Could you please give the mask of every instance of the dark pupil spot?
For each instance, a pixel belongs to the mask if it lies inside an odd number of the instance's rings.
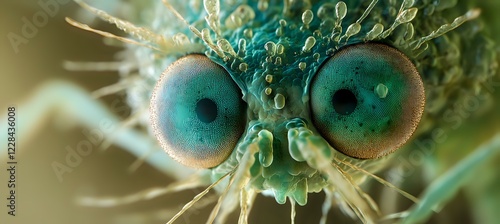
[[[206,98],[199,100],[196,105],[196,113],[199,120],[205,123],[209,123],[215,120],[217,116],[217,107],[216,103],[213,100]]]
[[[352,113],[355,109],[357,105],[357,99],[355,95],[349,90],[345,89],[341,89],[341,90],[336,91],[332,99],[332,104],[336,112],[343,115],[348,115]]]

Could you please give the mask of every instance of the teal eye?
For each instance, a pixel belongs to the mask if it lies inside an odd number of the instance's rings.
[[[189,55],[178,60],[168,67],[157,82],[150,104],[151,120],[155,134],[160,143],[169,155],[184,165],[199,168],[208,168],[216,166],[223,162],[231,153],[244,130],[246,106],[242,99],[241,92],[226,70],[203,55]]]
[[[415,130],[422,116],[425,100],[423,84],[418,72],[413,64],[404,54],[393,48],[382,44],[369,43],[345,47],[340,50],[333,56],[325,62],[313,79],[310,90],[311,98],[310,102],[313,122],[320,133],[335,149],[351,157],[363,159],[377,158],[390,153],[403,145],[411,136]]]

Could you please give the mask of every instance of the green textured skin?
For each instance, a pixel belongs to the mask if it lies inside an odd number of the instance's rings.
[[[273,158],[271,163],[263,156],[255,155],[256,159],[250,170],[251,176],[251,187],[259,190],[272,190],[278,203],[284,203],[289,196],[300,204],[307,203],[307,196],[303,193],[320,191],[329,184],[322,174],[308,165],[300,155],[291,155],[290,152],[299,151],[294,145],[289,143],[290,139],[304,139],[314,135],[314,145],[320,149],[326,158],[333,156],[349,161],[370,171],[375,171],[386,165],[387,157],[373,160],[359,160],[348,157],[332,149],[312,125],[309,104],[309,92],[311,80],[325,60],[332,56],[341,47],[364,42],[365,36],[376,23],[381,23],[387,28],[394,22],[401,3],[394,0],[380,0],[363,22],[359,33],[340,43],[331,40],[333,16],[331,20],[317,17],[318,8],[327,2],[335,6],[336,1],[294,1],[286,10],[281,2],[272,1],[266,11],[260,11],[255,1],[247,2],[256,14],[255,19],[246,21],[243,26],[235,29],[226,29],[223,24],[221,36],[228,40],[240,58],[226,54],[228,61],[222,58],[208,47],[202,40],[189,31],[187,26],[179,22],[171,25],[170,21],[176,19],[161,3],[149,9],[149,13],[162,16],[145,16],[140,23],[150,26],[159,34],[170,36],[179,32],[186,34],[192,42],[202,45],[204,50],[190,53],[204,53],[215,62],[225,67],[243,92],[243,99],[248,105],[247,127],[237,146],[226,161],[212,170],[213,180],[217,179],[237,165],[250,144],[258,142],[260,151],[265,152],[272,137]],[[404,52],[417,67],[425,86],[426,104],[421,124],[414,135],[414,139],[427,138],[434,127],[450,125],[444,118],[446,110],[465,96],[480,95],[485,91],[482,86],[494,76],[497,68],[495,52],[488,50],[494,45],[482,32],[482,20],[470,21],[438,38],[428,41],[418,49],[412,49],[411,41],[427,35],[466,12],[471,7],[465,3],[458,4],[454,1],[440,1],[422,0],[415,3],[418,13],[412,21],[414,31],[413,38],[407,36],[411,27],[406,24],[400,25],[386,38],[376,38],[375,42],[386,44]],[[152,88],[165,67],[187,52],[158,56],[153,59],[145,56],[152,55],[152,50],[132,47],[136,56],[146,64],[152,62],[153,66],[140,69],[143,85]],[[171,3],[188,21],[200,30],[208,27],[204,20],[205,14],[202,3],[198,2],[189,6]],[[343,31],[358,19],[371,1],[347,1],[347,15],[342,23]],[[152,93],[139,89],[130,88],[128,94],[132,108],[143,108]],[[227,4],[222,2],[220,16],[222,24],[241,3]],[[272,55],[264,47],[268,41],[284,45],[285,51],[281,54]],[[302,29],[301,14],[309,8],[315,16],[308,28]],[[302,51],[306,39],[311,36],[315,37],[316,43],[309,52]],[[278,93],[285,97],[284,109],[276,109],[274,99]],[[363,176],[356,171],[346,170],[358,183],[363,181]],[[290,136],[288,131],[294,127],[310,134]],[[244,53],[239,45],[241,38],[247,42]],[[266,75],[274,75],[271,83],[266,82]],[[268,130],[272,135],[259,134],[262,129]],[[248,65],[245,71],[240,70],[241,63]],[[270,95],[265,94],[266,87],[273,89]],[[305,69],[298,68],[301,62],[307,63]],[[286,26],[279,25],[282,19],[286,21]],[[252,29],[253,36],[244,35]],[[275,63],[279,56],[281,64]],[[214,40],[216,36],[212,31],[211,35]]]

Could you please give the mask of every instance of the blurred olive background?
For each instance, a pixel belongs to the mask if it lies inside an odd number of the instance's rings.
[[[54,161],[64,163],[67,154],[66,147],[75,148],[80,141],[88,139],[81,133],[85,128],[79,125],[71,128],[58,128],[57,122],[62,121],[52,116],[34,137],[28,141],[21,136],[17,136],[20,142],[17,146],[17,198],[16,217],[7,216],[7,179],[6,164],[0,164],[0,223],[6,224],[45,223],[57,224],[68,223],[140,223],[134,214],[160,209],[159,203],[169,207],[177,205],[165,199],[108,209],[80,207],[74,204],[77,195],[123,195],[156,186],[162,186],[171,181],[162,174],[146,165],[133,173],[128,173],[127,168],[137,158],[113,146],[104,152],[99,152],[96,146],[90,155],[83,158],[82,163],[71,172],[63,175],[63,183],[59,182],[51,166]],[[90,92],[99,88],[116,82],[119,77],[113,72],[70,72],[63,69],[62,64],[64,60],[85,61],[111,61],[119,48],[104,45],[101,37],[72,27],[64,21],[65,16],[74,18],[78,8],[74,2],[61,5],[55,16],[49,18],[47,25],[39,28],[35,36],[26,44],[20,44],[18,53],[15,52],[6,35],[11,32],[22,35],[23,17],[31,21],[34,14],[42,10],[37,1],[28,0],[2,1],[0,27],[0,78],[0,114],[3,118],[8,106],[19,106],[31,97],[37,86],[50,80],[67,80],[81,86]],[[106,29],[106,24],[96,23],[97,28]],[[178,199],[186,202],[190,196]],[[20,113],[27,113],[27,111],[18,111],[18,120]],[[107,97],[105,101],[111,101],[113,97]],[[127,216],[127,222],[120,221]]]
[[[18,145],[17,197],[16,217],[7,216],[6,164],[0,164],[0,223],[16,224],[21,223],[46,223],[57,224],[75,223],[164,223],[168,215],[166,209],[177,211],[183,204],[191,199],[197,191],[162,197],[152,200],[114,208],[91,208],[76,206],[75,197],[83,195],[123,195],[158,186],[164,186],[172,180],[147,165],[143,165],[136,171],[132,173],[127,172],[128,167],[135,161],[135,157],[115,147],[100,153],[95,147],[92,154],[84,158],[81,164],[72,173],[64,174],[64,181],[60,184],[51,166],[54,161],[63,163],[67,154],[66,147],[76,147],[79,142],[87,138],[81,133],[86,128],[78,126],[67,129],[58,127],[58,119],[53,117],[44,123],[40,132],[33,138]],[[7,37],[10,32],[21,34],[23,16],[30,20],[34,14],[42,10],[36,1],[23,0],[9,1],[3,0],[0,12],[0,78],[0,115],[3,116],[8,106],[21,104],[29,98],[38,85],[50,80],[68,80],[81,86],[90,92],[104,86],[114,83],[119,79],[114,72],[70,72],[62,69],[63,60],[84,61],[112,61],[114,54],[121,49],[104,45],[100,36],[83,31],[69,25],[64,21],[64,17],[73,17],[78,9],[73,1],[60,6],[59,10],[55,17],[50,17],[47,25],[38,29],[37,34],[26,43],[19,46],[19,52],[15,53]],[[457,145],[473,148],[498,130],[499,119],[498,109],[485,114],[479,118],[471,118],[481,132],[466,127],[458,130],[456,134],[451,133],[447,144],[450,151]],[[289,223],[289,204],[281,206],[276,204],[273,198],[259,197],[253,210],[252,223]],[[298,211],[297,223],[316,223],[321,213],[321,194],[311,194],[309,204]],[[481,1],[485,17],[493,24],[500,24],[495,10],[500,8],[500,1]],[[178,223],[202,223],[203,218],[207,216],[207,211],[190,210],[187,215],[180,219]],[[332,212],[330,221],[346,218],[339,212]],[[103,30],[110,30],[111,26],[101,23],[95,23],[96,27]],[[469,135],[466,143],[455,137],[465,134]],[[495,37],[500,37],[500,27],[492,29]],[[110,102],[119,96],[104,97],[104,102]],[[499,89],[496,93],[495,103],[499,101]],[[23,137],[19,136],[21,142]]]

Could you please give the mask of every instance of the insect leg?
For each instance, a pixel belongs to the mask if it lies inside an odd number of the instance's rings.
[[[408,212],[407,216],[402,221],[402,223],[421,223],[428,219],[432,214],[434,209],[452,197],[481,166],[483,164],[500,152],[500,134],[497,134],[488,142],[477,149],[470,155],[464,159],[432,183],[424,192],[420,203],[414,205]]]
[[[120,121],[104,104],[96,100],[87,92],[80,87],[65,81],[52,81],[43,85],[36,91],[30,99],[18,107],[19,117],[17,127],[17,134],[22,141],[27,141],[37,133],[42,130],[44,123],[47,119],[54,117],[62,117],[75,121],[88,128],[96,128],[104,123],[113,128],[102,135],[104,139],[108,138],[112,136],[112,143],[124,149],[139,158],[146,153],[151,152],[145,161],[154,167],[168,175],[177,179],[193,174],[193,170],[184,167],[170,158],[163,151],[148,134],[140,132],[131,128],[121,128]],[[7,119],[2,118],[0,122],[0,126],[6,127]],[[2,138],[0,142],[2,146],[6,146],[6,138]],[[3,161],[7,161],[6,154],[2,154],[0,158]],[[7,131],[5,127],[0,132]],[[5,136],[7,134],[0,133]]]

